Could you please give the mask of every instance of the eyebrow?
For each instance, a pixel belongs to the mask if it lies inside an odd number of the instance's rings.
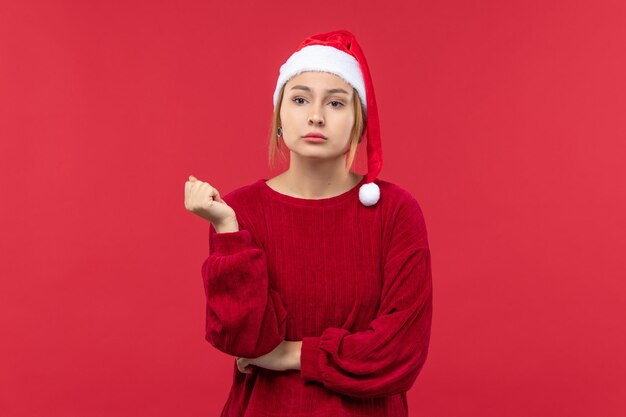
[[[328,89],[325,91],[329,94],[338,93],[342,93],[348,95],[350,94],[345,90],[341,88],[335,88],[333,89]],[[296,89],[307,91],[311,91],[311,90],[308,86],[300,85],[296,85],[291,88],[291,90]]]

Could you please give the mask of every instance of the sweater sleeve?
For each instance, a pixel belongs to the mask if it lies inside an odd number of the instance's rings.
[[[235,232],[217,233],[211,223],[209,227],[209,255],[204,262],[201,269],[206,297],[206,340],[219,350],[230,355],[248,358],[255,358],[271,352],[284,340],[286,332],[286,310],[278,293],[269,285],[267,261],[265,251],[254,242],[251,234],[240,222],[240,230]]]
[[[383,287],[378,311],[366,330],[352,333],[345,329],[332,327],[326,328],[319,337],[303,337],[300,361],[302,379],[319,382],[332,391],[351,397],[368,398],[392,395],[407,391],[413,386],[427,358],[430,335],[432,311],[432,292],[431,259],[422,212],[416,200],[411,196],[397,211],[383,268]]]

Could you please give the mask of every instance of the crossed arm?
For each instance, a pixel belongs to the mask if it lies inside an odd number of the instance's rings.
[[[241,372],[248,373],[252,372],[250,366],[253,365],[273,370],[282,371],[294,369],[300,371],[300,361],[302,341],[288,341],[284,340],[272,351],[258,358],[244,358],[236,357],[238,367]]]

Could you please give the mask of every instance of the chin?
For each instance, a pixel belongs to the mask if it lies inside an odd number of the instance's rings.
[[[296,156],[303,159],[318,160],[330,159],[327,157],[329,156],[318,154],[306,154],[296,153]]]
[[[297,147],[293,149],[291,149],[291,153],[301,157],[318,157],[328,154],[327,150],[317,149],[312,149],[307,146],[306,145],[302,147]]]

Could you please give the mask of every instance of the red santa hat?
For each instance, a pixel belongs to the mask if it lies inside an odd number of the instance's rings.
[[[309,36],[300,44],[296,50],[280,68],[280,72],[273,98],[275,109],[281,89],[293,76],[305,71],[322,71],[332,73],[342,78],[356,90],[361,101],[366,125],[362,135],[367,137],[367,161],[368,171],[364,182],[359,189],[359,199],[362,204],[369,206],[376,204],[380,197],[380,190],[377,184],[373,182],[380,172],[382,165],[382,152],[378,114],[373,85],[367,62],[362,50],[353,34],[346,30],[336,30],[329,32]]]

